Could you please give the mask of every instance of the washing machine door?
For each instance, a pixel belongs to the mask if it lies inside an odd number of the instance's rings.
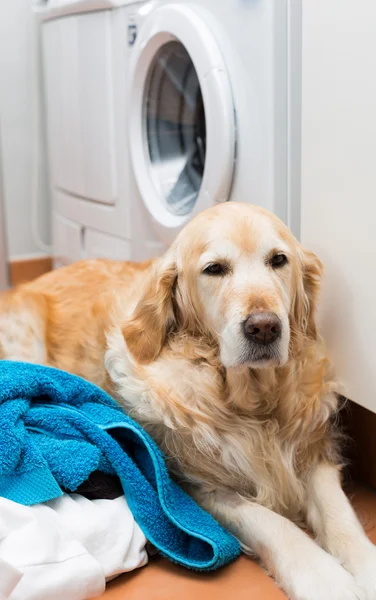
[[[129,142],[134,174],[143,201],[162,240],[169,244],[176,234],[193,215],[210,206],[228,199],[232,181],[235,162],[235,114],[229,78],[218,43],[200,11],[185,5],[164,5],[148,15],[138,35],[131,59]]]

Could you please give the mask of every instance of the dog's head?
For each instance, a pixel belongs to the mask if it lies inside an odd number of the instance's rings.
[[[187,332],[193,335],[208,336],[217,342],[222,363],[227,369],[244,365],[254,368],[283,366],[288,361],[292,338],[316,337],[314,314],[322,267],[316,256],[302,248],[285,225],[271,213],[251,205],[230,202],[219,205],[200,214],[185,227],[165,256],[156,261],[131,320],[124,326],[124,336],[130,351],[140,363],[150,362],[158,356],[169,332]]]

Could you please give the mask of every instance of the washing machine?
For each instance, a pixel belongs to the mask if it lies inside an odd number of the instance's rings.
[[[234,200],[259,204],[275,212],[299,235],[300,178],[301,0],[46,0],[41,11],[50,176],[53,211],[53,241],[56,266],[87,257],[142,260],[162,253],[180,230],[196,213],[219,202]]]
[[[130,53],[129,74],[128,146],[131,162],[130,181],[133,206],[131,215],[132,241],[132,257],[141,259],[163,251],[189,219],[205,208],[224,201],[241,201],[260,205],[274,212],[287,223],[299,238],[300,172],[301,0],[170,0],[143,3],[130,14],[136,37]],[[136,21],[141,12],[142,22]]]

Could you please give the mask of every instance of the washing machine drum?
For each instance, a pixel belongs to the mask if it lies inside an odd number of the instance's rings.
[[[234,110],[230,84],[221,53],[211,31],[207,29],[203,19],[195,10],[186,6],[167,5],[151,13],[146,20],[139,34],[133,53],[131,71],[131,84],[130,145],[133,169],[140,194],[163,240],[170,242],[189,219],[198,212],[214,204],[228,199],[232,181],[235,158],[235,129]]]
[[[144,110],[146,121],[146,136],[150,158],[151,172],[157,191],[165,203],[167,209],[176,215],[186,215],[192,212],[200,190],[204,173],[206,149],[206,131],[204,103],[197,73],[188,52],[181,43],[173,41],[166,44],[159,50],[149,77]]]

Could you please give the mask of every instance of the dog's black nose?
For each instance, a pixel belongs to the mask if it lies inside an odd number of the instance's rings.
[[[248,340],[260,344],[269,344],[274,342],[281,336],[282,324],[278,316],[271,312],[256,312],[249,315],[243,323],[244,333]]]

